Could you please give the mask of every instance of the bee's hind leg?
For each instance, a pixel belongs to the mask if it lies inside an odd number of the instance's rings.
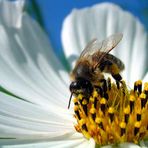
[[[117,74],[112,74],[112,76],[116,81],[120,82],[122,79],[121,75],[119,73]]]
[[[120,82],[122,85],[122,81],[120,80],[122,80],[122,76],[118,73],[119,74],[112,74],[112,77],[115,79],[118,90],[120,87]]]

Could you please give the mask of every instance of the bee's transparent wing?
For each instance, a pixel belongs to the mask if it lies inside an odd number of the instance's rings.
[[[84,57],[88,57],[93,55],[98,52],[104,52],[104,54],[109,52],[119,43],[123,36],[121,33],[117,33],[117,34],[112,35],[105,39],[106,40],[101,41],[101,42],[96,39],[93,40],[89,43],[88,44],[82,52],[80,56],[80,58]]]

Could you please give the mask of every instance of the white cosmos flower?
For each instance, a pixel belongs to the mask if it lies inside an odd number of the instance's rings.
[[[24,1],[13,1],[13,2],[1,0],[0,3],[0,84],[5,89],[22,99],[18,99],[2,92],[0,92],[0,147],[25,147],[54,148],[95,147],[95,144],[93,140],[87,140],[80,134],[75,131],[74,126],[74,121],[72,111],[67,110],[68,101],[70,93],[68,89],[69,85],[69,77],[64,67],[56,57],[50,45],[47,37],[38,24],[22,10]],[[136,80],[144,78],[146,76],[147,56],[147,34],[139,21],[134,17],[117,6],[109,3],[101,3],[90,8],[86,8],[81,10],[73,10],[64,22],[62,32],[62,38],[64,51],[70,64],[72,63],[72,59],[78,56],[86,44],[92,39],[96,37],[101,40],[110,35],[116,32],[122,32],[124,35],[123,41],[116,47],[121,49],[112,50],[114,54],[123,60],[126,66],[126,70],[124,74],[124,78],[131,83]],[[121,147],[139,147],[139,146],[129,143],[120,144]]]

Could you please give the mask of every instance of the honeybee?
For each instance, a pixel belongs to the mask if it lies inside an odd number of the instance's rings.
[[[85,95],[90,95],[92,92],[94,87],[96,87],[104,78],[104,73],[110,73],[115,80],[115,81],[120,82],[122,79],[120,72],[124,69],[124,65],[122,61],[109,53],[121,40],[123,36],[121,33],[117,33],[110,36],[104,40],[100,42],[96,39],[92,40],[84,49],[80,55],[80,56],[77,61],[75,66],[70,75],[72,81],[70,85],[70,87],[71,95],[69,100],[68,109],[70,106],[71,99],[73,95],[73,94],[77,94],[81,93]]]

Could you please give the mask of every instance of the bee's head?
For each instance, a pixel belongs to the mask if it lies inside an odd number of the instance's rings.
[[[69,88],[71,92],[71,94],[69,102],[68,109],[70,107],[70,103],[72,95],[75,94],[80,94],[80,93],[84,95],[85,96],[90,96],[92,94],[93,88],[93,87],[90,81],[83,78],[79,78],[74,81],[72,82],[71,83]]]
[[[93,90],[93,89],[92,85],[90,81],[83,78],[79,78],[75,80],[76,81],[71,82],[69,89],[70,89],[71,93],[76,93],[77,94],[81,93],[85,95],[85,94],[88,95],[86,94],[91,94]]]

